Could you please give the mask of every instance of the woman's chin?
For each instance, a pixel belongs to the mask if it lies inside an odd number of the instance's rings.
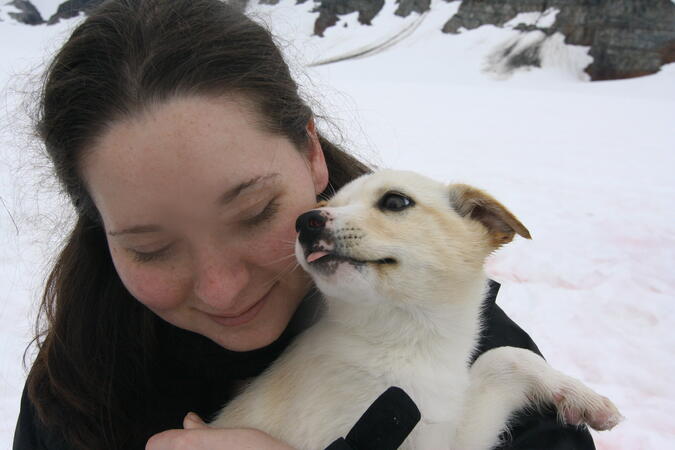
[[[244,322],[232,325],[231,322],[225,322],[209,317],[210,323],[208,337],[221,346],[229,350],[241,352],[255,350],[269,345],[278,339],[288,324],[295,309],[288,305],[284,305],[279,302],[288,294],[273,288],[268,295],[269,298],[263,299],[262,304],[255,316]]]

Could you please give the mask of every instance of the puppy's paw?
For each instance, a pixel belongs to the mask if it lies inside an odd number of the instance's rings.
[[[565,423],[576,425],[586,424],[592,428],[599,431],[611,429],[624,419],[617,408],[608,398],[598,394],[577,380],[567,377],[567,379],[553,394],[553,401],[558,410],[559,416]]]

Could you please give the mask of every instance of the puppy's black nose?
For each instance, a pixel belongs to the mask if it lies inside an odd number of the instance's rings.
[[[297,218],[296,223],[296,231],[299,232],[299,239],[301,243],[307,245],[312,243],[317,240],[319,236],[324,229],[326,222],[326,218],[322,215],[321,211],[315,210],[311,210],[311,211],[304,213]]]
[[[322,215],[320,211],[316,210],[311,211],[301,214],[296,221],[296,231],[301,232],[305,231],[310,232],[319,231],[324,228],[326,222],[326,218]]]

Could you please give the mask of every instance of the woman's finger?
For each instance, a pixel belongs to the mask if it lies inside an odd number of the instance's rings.
[[[208,428],[208,426],[197,414],[193,412],[189,412],[184,418],[183,425],[184,429],[191,429]]]
[[[253,450],[294,450],[287,445],[258,430],[250,429],[218,429],[209,427],[204,424],[202,428],[198,429],[168,430],[157,434],[151,437],[146,446],[146,450],[207,450],[220,449]]]

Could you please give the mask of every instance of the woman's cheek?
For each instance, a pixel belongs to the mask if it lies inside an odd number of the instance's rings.
[[[278,226],[274,227],[273,233],[270,233],[264,241],[264,247],[273,253],[272,260],[282,265],[286,265],[290,263],[295,263],[295,258],[285,258],[286,256],[294,254],[294,248],[296,237],[295,224],[298,214],[291,213],[285,220],[279,222]]]
[[[140,263],[115,251],[111,251],[115,267],[123,283],[129,292],[138,300],[149,308],[156,311],[166,311],[182,306],[189,296],[190,282],[180,275],[173,265],[166,263]]]

